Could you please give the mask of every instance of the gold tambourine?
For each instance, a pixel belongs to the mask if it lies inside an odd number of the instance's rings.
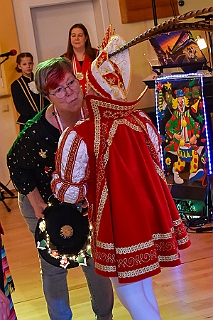
[[[77,72],[75,75],[78,80],[83,80],[84,76],[84,74],[80,72]]]

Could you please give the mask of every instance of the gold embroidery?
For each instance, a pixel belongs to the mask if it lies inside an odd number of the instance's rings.
[[[182,220],[179,218],[178,220],[174,220],[173,223],[174,226],[182,225]]]
[[[47,150],[45,151],[44,152],[41,148],[39,154],[42,158],[46,158],[47,157],[46,152],[47,154]]]
[[[157,262],[153,264],[142,268],[140,268],[133,270],[125,272],[118,272],[118,277],[121,278],[130,278],[142,275],[143,274],[149,273],[153,271],[158,269],[159,267],[159,262],[158,264]]]
[[[149,241],[128,247],[118,248],[116,248],[116,254],[128,254],[134,252],[135,252],[149,248],[153,246],[154,244],[153,240],[151,240]]]
[[[138,251],[145,250],[152,247],[156,246],[158,250],[164,250],[168,251],[172,249],[173,248],[175,249],[176,247],[174,243],[174,230],[172,227],[170,233],[162,234],[153,234],[152,238],[154,238],[151,240],[127,247],[120,247],[114,248],[114,244],[112,243],[106,243],[99,241],[97,243],[97,247],[101,248],[105,250],[116,252],[117,255],[122,255],[134,253]],[[188,238],[187,234],[184,238],[178,241],[178,244],[182,244],[187,243],[188,239]],[[160,239],[161,240],[168,240],[171,239],[171,241],[163,242],[159,242]],[[154,242],[158,241],[157,243]]]
[[[116,272],[116,267],[114,266],[108,266],[97,263],[95,265],[96,268],[102,271],[107,272]]]
[[[32,96],[28,87],[23,79],[21,78],[22,81],[24,85],[24,88],[23,86],[19,79],[17,81],[22,89],[22,90],[24,93],[28,101],[32,107],[34,111],[39,112],[39,110]]]
[[[188,234],[187,236],[181,239],[177,240],[178,246],[180,246],[188,242],[189,240]]]
[[[118,272],[118,277],[121,278],[129,278],[138,276],[144,274],[149,273],[155,270],[160,268],[159,263],[157,262],[153,263],[148,266],[129,271],[122,272]],[[117,272],[116,269],[116,267],[112,265],[110,266],[105,265],[103,264],[97,263],[96,262],[95,267],[101,271],[112,273],[113,272]]]
[[[106,243],[99,241],[97,241],[97,247],[104,248],[102,249],[109,250],[114,250],[114,244],[112,243]]]
[[[168,262],[175,261],[179,260],[179,256],[178,254],[174,254],[174,255],[167,256],[163,256],[159,255],[158,258],[159,262]]]
[[[103,210],[104,208],[104,206],[106,202],[106,200],[108,196],[108,189],[106,183],[105,183],[100,199],[99,206],[98,204],[98,209],[96,225],[96,234],[98,235],[100,224],[101,219]]]
[[[97,159],[98,153],[99,155],[100,143],[100,113],[98,107],[98,105],[97,104],[93,105],[91,102],[92,109],[93,107],[94,116],[96,120],[95,121],[95,129],[94,146],[94,151],[96,159]]]
[[[122,111],[122,118],[125,117],[131,113],[134,109],[134,105],[123,105],[115,104],[103,101],[95,100],[96,99],[91,99],[91,105],[94,106],[98,106],[102,108],[106,108],[107,110],[109,109],[118,111]]]
[[[159,234],[153,234],[152,239],[153,237],[154,242],[155,241],[162,239],[165,239],[163,240],[168,239],[174,238],[173,237],[174,231],[173,229],[173,232],[165,233],[167,234],[163,234],[157,233]]]
[[[165,183],[167,184],[167,183],[164,173],[160,167],[159,166],[159,165],[154,162],[155,168],[157,173],[162,180],[164,180]]]

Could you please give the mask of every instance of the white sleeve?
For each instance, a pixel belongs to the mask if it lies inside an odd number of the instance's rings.
[[[161,154],[159,140],[159,136],[156,132],[156,129],[154,128],[154,124],[152,124],[150,118],[142,111],[139,112],[139,113],[141,117],[147,119],[146,126],[148,134],[158,155],[159,161],[161,158]]]
[[[86,195],[87,188],[86,187],[86,179],[88,171],[88,158],[87,147],[84,141],[77,135],[76,131],[67,128],[62,134],[59,140],[57,153],[56,156],[56,169],[53,174],[52,177],[51,187],[54,195],[61,201],[72,203],[75,203],[83,200]]]

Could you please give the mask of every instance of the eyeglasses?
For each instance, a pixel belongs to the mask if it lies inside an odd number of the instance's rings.
[[[67,91],[65,90],[68,88],[73,91],[75,86],[75,84],[77,81],[78,80],[74,78],[74,79],[68,82],[66,87],[62,87],[62,86],[57,88],[54,93],[51,93],[49,92],[50,95],[53,95],[60,99],[61,99],[65,96]]]

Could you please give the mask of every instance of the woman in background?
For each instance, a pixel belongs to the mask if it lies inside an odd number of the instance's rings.
[[[11,296],[11,292],[14,290],[14,286],[13,281],[11,277],[9,268],[4,248],[1,236],[3,234],[3,230],[1,224],[0,222],[0,320],[17,320]]]
[[[15,107],[18,113],[20,114],[16,123],[20,124],[20,132],[24,126],[27,121],[35,116],[44,106],[48,105],[48,101],[41,96],[37,90],[34,84],[33,64],[33,57],[31,53],[27,52],[23,52],[18,55],[16,61],[17,65],[15,69],[18,73],[22,73],[21,77],[20,77],[12,83],[11,88],[12,96]]]
[[[67,57],[72,63],[74,73],[79,82],[84,95],[87,93],[86,80],[86,73],[90,68],[92,62],[97,56],[98,50],[91,46],[90,38],[87,30],[85,26],[81,23],[77,23],[72,26],[69,31],[67,51],[63,56]]]

